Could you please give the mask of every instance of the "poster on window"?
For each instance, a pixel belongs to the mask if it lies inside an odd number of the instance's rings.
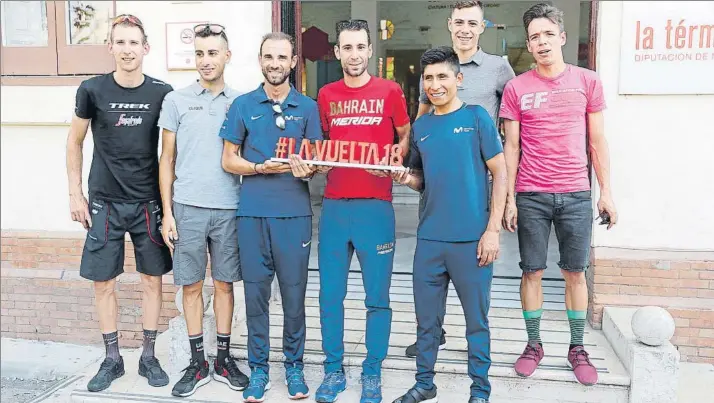
[[[619,94],[714,94],[714,80],[711,75],[714,70],[714,1],[693,1],[643,2],[627,1],[622,3],[623,10],[622,27]]]
[[[207,22],[171,22],[166,24],[166,44],[167,70],[195,70],[194,28],[196,25]]]
[[[2,12],[2,19],[0,26],[2,29],[2,45],[8,47],[44,47],[48,46],[48,31],[46,5],[45,1],[3,1],[0,5]]]
[[[67,1],[67,5],[66,9],[67,43],[73,45],[100,45],[108,43],[112,20],[113,6],[113,2],[109,1]]]

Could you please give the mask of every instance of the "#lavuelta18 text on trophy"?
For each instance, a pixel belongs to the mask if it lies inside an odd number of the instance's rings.
[[[338,140],[315,140],[315,152],[314,156],[309,139],[302,139],[299,150],[296,154],[296,138],[281,137],[276,145],[275,154],[271,161],[288,163],[290,155],[297,154],[309,165],[318,165],[376,170],[401,171],[406,169],[403,165],[402,148],[397,144],[390,144],[380,147],[375,143]],[[387,165],[379,164],[386,159]]]

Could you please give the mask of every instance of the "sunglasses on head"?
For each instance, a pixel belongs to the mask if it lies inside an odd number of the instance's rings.
[[[278,116],[276,116],[275,121],[276,126],[282,130],[284,130],[286,126],[285,127],[286,123],[284,116],[283,115],[283,111],[280,104],[279,103],[274,101],[272,105],[273,112],[278,114]]]
[[[198,33],[209,32],[216,35],[219,35],[225,32],[225,27],[219,24],[208,23],[198,24],[198,25],[194,26],[194,33]]]
[[[143,23],[135,16],[128,14],[123,14],[116,17],[113,22],[112,25],[113,26],[124,23],[124,22],[128,22],[141,28],[143,28]]]

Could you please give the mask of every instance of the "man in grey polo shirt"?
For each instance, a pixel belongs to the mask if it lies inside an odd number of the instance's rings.
[[[489,54],[484,52],[478,45],[479,37],[485,30],[484,13],[484,7],[481,1],[459,1],[454,4],[451,16],[446,23],[451,35],[453,49],[459,57],[461,71],[463,75],[462,85],[458,89],[458,96],[464,103],[472,105],[479,105],[485,108],[498,129],[498,114],[504,88],[507,82],[516,76],[508,61],[499,56]],[[416,118],[431,112],[432,108],[427,96],[423,89],[423,80],[420,79],[420,103]],[[415,343],[406,348],[406,356],[414,358],[417,354]],[[420,192],[419,219],[421,217],[424,206],[423,192]],[[444,348],[446,341],[443,329],[439,347]]]
[[[243,390],[249,382],[248,377],[241,372],[229,354],[230,337],[234,304],[233,283],[242,280],[238,250],[236,212],[238,205],[239,178],[224,171],[221,165],[222,141],[216,136],[233,101],[239,94],[224,84],[223,70],[231,55],[224,27],[216,24],[199,24],[194,29],[196,66],[201,78],[197,82],[185,88],[169,93],[164,100],[158,125],[163,128],[162,154],[160,161],[160,186],[164,209],[162,236],[173,253],[173,272],[175,284],[183,287],[183,306],[186,319],[192,358],[182,379],[174,386],[172,394],[176,396],[190,396],[199,387],[209,382],[209,366],[204,354],[202,330],[204,304],[202,290],[207,268],[207,256],[210,252],[212,277],[215,291],[214,306],[217,331],[217,358],[214,364],[213,378],[228,385],[233,390]]]
[[[498,112],[504,88],[507,82],[515,76],[514,72],[508,61],[499,56],[486,53],[478,45],[479,38],[485,29],[484,14],[484,7],[481,1],[460,1],[454,4],[452,14],[447,23],[451,36],[453,49],[458,54],[463,80],[462,85],[458,89],[458,96],[464,103],[472,105],[479,105],[485,108],[498,127]],[[431,111],[431,106],[423,88],[423,83],[420,79],[420,104],[416,118]]]

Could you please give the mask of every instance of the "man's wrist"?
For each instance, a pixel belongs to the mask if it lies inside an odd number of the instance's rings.
[[[487,226],[486,231],[487,232],[491,232],[497,234],[497,235],[500,234],[501,229],[501,225],[499,223],[496,227],[496,225],[491,225]]]
[[[408,187],[413,189],[416,187],[415,178],[411,173],[408,173],[404,184]]]
[[[69,186],[69,195],[72,196],[82,196],[84,195],[81,183],[79,184],[74,183]]]

